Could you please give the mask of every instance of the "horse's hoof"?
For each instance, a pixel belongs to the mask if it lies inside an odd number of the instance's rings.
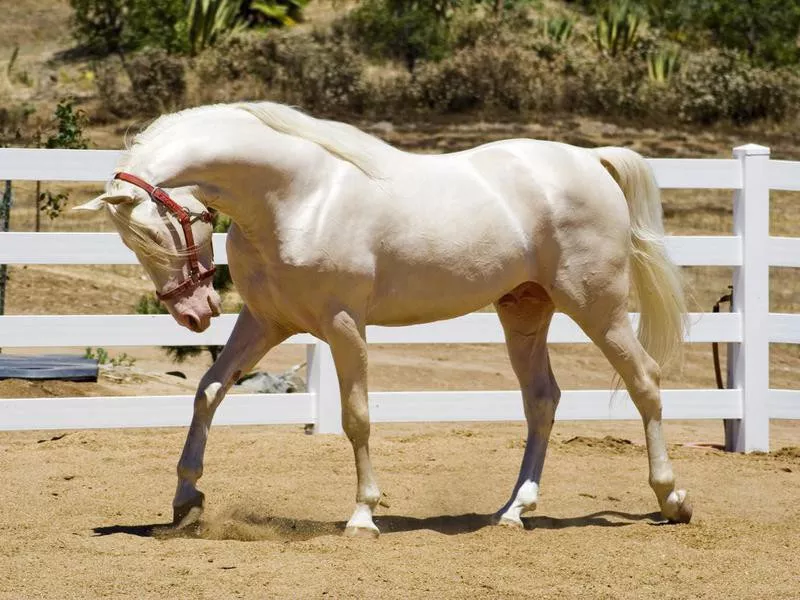
[[[495,515],[492,519],[492,524],[497,526],[506,527],[514,529],[524,529],[524,524],[520,518],[515,518],[511,516],[503,515]]]
[[[678,490],[672,492],[667,499],[665,505],[662,509],[662,515],[667,518],[670,523],[690,523],[693,512],[693,507],[686,491],[684,490]]]
[[[184,529],[198,524],[202,515],[204,510],[205,498],[203,492],[198,492],[197,496],[179,506],[173,506],[173,522],[172,524],[175,529]]]
[[[380,533],[379,529],[373,525],[371,527],[367,526],[356,526],[348,525],[344,531],[344,536],[352,538],[372,539],[376,539],[379,537]]]

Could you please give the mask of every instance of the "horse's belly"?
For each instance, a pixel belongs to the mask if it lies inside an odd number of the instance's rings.
[[[504,269],[488,271],[482,274],[468,273],[452,268],[439,269],[434,267],[418,268],[413,274],[400,272],[390,277],[383,276],[379,273],[369,307],[367,319],[370,324],[385,325],[408,325],[452,318],[480,309],[494,302],[507,292],[532,277],[525,261],[517,260],[505,265]]]

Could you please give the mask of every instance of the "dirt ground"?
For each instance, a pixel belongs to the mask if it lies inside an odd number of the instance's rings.
[[[782,450],[769,455],[727,455],[715,450],[681,445],[715,437],[720,423],[670,423],[666,428],[678,481],[692,494],[696,516],[689,525],[662,525],[648,485],[641,427],[634,423],[557,423],[555,427],[538,510],[525,520],[526,531],[488,526],[488,516],[504,502],[515,477],[523,445],[523,424],[377,425],[371,449],[389,508],[381,508],[376,522],[384,534],[377,540],[349,540],[339,534],[353,506],[354,471],[349,444],[339,436],[306,436],[300,427],[218,428],[212,432],[202,486],[209,499],[205,518],[196,534],[175,537],[162,527],[170,518],[175,464],[185,432],[179,429],[0,433],[0,540],[0,598],[616,598],[800,598],[800,435],[797,423],[776,423],[771,431]]]

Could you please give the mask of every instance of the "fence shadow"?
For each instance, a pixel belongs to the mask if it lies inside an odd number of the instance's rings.
[[[238,508],[201,521],[197,526],[177,530],[169,523],[161,523],[134,525],[116,525],[92,528],[96,536],[122,534],[159,539],[184,538],[249,541],[302,541],[324,536],[340,535],[345,527],[345,521],[321,521],[270,516]],[[421,518],[398,515],[379,516],[374,519],[383,534],[428,530],[447,535],[458,535],[471,533],[492,525],[492,514],[467,513],[459,515],[445,515]],[[526,530],[557,530],[578,527],[622,527],[645,521],[655,525],[664,522],[659,512],[636,514],[617,511],[600,511],[582,516],[562,518],[543,516],[524,517],[522,521]]]

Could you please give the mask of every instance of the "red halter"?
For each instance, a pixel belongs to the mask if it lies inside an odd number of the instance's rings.
[[[123,172],[117,172],[113,178],[130,183],[146,191],[152,200],[164,206],[179,222],[183,230],[185,239],[190,278],[183,281],[175,287],[164,293],[156,292],[157,297],[162,301],[173,297],[188,289],[196,288],[200,282],[213,276],[215,269],[213,263],[210,269],[202,273],[200,271],[197,250],[194,240],[191,225],[197,219],[210,224],[213,218],[211,214],[207,211],[198,214],[194,214],[171,199],[169,195],[160,188],[156,187],[133,175]]]

